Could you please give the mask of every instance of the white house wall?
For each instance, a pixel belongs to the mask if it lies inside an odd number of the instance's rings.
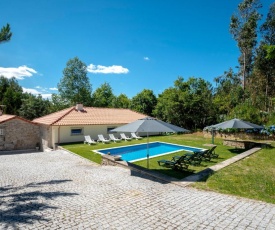
[[[39,127],[40,125],[40,137],[43,151],[47,147],[52,148],[54,147],[53,144],[54,142],[52,140],[52,127],[48,125],[41,125],[40,123]]]
[[[98,138],[98,134],[102,134],[103,135],[107,138],[109,137],[107,131],[108,129],[115,128],[122,125],[85,125],[83,126],[79,125],[75,125],[77,126],[53,126],[53,130],[52,134],[53,142],[58,143],[80,142],[84,141],[84,135],[90,135],[92,139],[97,140]],[[82,128],[83,132],[81,135],[72,135],[71,133],[71,129],[75,129],[77,128]],[[58,133],[58,128],[60,127],[59,134]],[[118,137],[118,134],[114,134],[117,135]]]

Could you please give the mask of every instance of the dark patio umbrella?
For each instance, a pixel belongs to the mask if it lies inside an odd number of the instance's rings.
[[[189,132],[189,130],[162,121],[155,118],[150,117],[147,117],[140,119],[128,124],[119,127],[112,130],[110,131],[113,132],[143,132],[147,133],[147,168],[149,168],[149,145],[148,147],[149,141],[148,134],[150,133],[163,132]]]
[[[222,129],[232,128],[241,129],[262,129],[263,127],[259,125],[255,124],[245,121],[244,121],[240,119],[235,118],[224,122],[222,122],[211,126],[212,130],[212,143],[214,143],[214,134],[213,130]]]
[[[229,128],[246,129],[261,129],[264,127],[245,121],[244,121],[240,119],[235,118],[212,126],[213,127],[216,129],[220,129],[218,128],[224,129]]]

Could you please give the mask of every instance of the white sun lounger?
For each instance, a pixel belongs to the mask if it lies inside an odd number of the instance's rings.
[[[109,134],[110,140],[115,141],[113,142],[120,141],[122,140],[120,139],[115,137],[114,134]]]
[[[142,139],[142,137],[138,136],[134,133],[131,133],[132,138],[135,138],[137,140]]]
[[[129,137],[128,137],[123,133],[119,134],[121,135],[121,139],[125,140],[126,141],[133,139]]]
[[[110,140],[104,138],[104,136],[100,134],[99,136],[98,134],[98,142],[107,143],[111,142],[110,141]]]
[[[90,135],[87,135],[83,137],[85,138],[84,143],[85,145],[86,143],[90,145],[92,144],[96,144],[96,142],[92,139],[91,139]]]

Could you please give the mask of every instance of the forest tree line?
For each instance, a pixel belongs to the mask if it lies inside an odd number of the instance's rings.
[[[144,89],[132,98],[128,98],[126,94],[114,95],[111,85],[106,82],[92,92],[92,86],[87,75],[87,65],[77,57],[70,59],[63,71],[63,75],[58,85],[58,94],[53,94],[51,99],[43,99],[41,95],[36,96],[29,93],[25,93],[15,78],[10,79],[0,76],[0,103],[5,106],[5,113],[18,115],[30,120],[80,103],[86,106],[116,108],[128,108],[191,130],[201,129],[209,125],[228,119],[236,117],[258,124],[275,124],[275,57],[274,52],[275,48],[275,2],[271,4],[265,20],[261,25],[259,23],[263,16],[258,12],[262,6],[259,0],[244,0],[238,6],[238,12],[232,15],[229,30],[238,45],[240,52],[238,68],[231,68],[227,70],[220,76],[214,78],[214,85],[202,78],[192,77],[185,79],[179,76],[174,80],[174,85],[164,90],[161,94],[157,95],[150,89]],[[1,29],[0,39],[5,37]]]

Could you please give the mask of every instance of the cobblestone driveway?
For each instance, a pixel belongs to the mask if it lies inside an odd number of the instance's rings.
[[[9,155],[0,155],[0,229],[147,229],[271,229],[275,229],[275,205],[268,204],[251,200],[238,198],[210,192],[200,191],[190,188],[185,188],[170,184],[166,184],[124,168],[108,166],[98,166],[64,151],[56,151],[45,153],[36,153]]]

